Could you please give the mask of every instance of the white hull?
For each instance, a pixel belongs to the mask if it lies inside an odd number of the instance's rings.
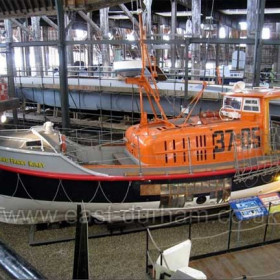
[[[76,218],[76,209],[78,203],[68,202],[59,202],[45,201],[26,199],[0,195],[0,221],[2,222],[16,224],[26,224],[49,223],[62,221],[75,222]],[[99,220],[112,222],[117,221],[128,221],[140,219],[145,219],[162,216],[173,215],[182,215],[187,212],[193,210],[204,210],[228,205],[228,203],[223,203],[219,204],[214,201],[208,200],[202,205],[198,205],[194,202],[185,203],[185,206],[181,208],[159,208],[160,201],[153,202],[131,203],[86,203],[82,204],[82,208],[91,216]],[[231,199],[236,199],[274,192],[280,191],[280,182],[275,182],[244,190],[232,192]]]

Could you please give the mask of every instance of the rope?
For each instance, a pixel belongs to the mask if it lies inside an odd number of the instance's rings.
[[[261,225],[254,227],[246,229],[241,229],[233,230],[232,228],[232,232],[242,232],[249,231],[259,228],[266,226],[264,223],[263,225]]]
[[[19,181],[19,174],[17,174],[17,181],[15,190],[12,195],[13,198],[16,193],[18,189]]]
[[[229,231],[226,231],[215,235],[211,235],[203,237],[197,237],[191,239],[193,240],[200,240],[212,238],[218,237],[229,233]]]
[[[203,218],[214,217],[228,213],[232,212],[230,211],[232,210],[226,210],[228,211],[224,211],[221,213],[213,214],[201,216],[192,216],[192,218]]]
[[[66,196],[70,202],[74,203],[68,195],[62,183],[61,182],[61,186]]]
[[[98,186],[93,196],[87,203],[90,203],[94,200],[97,193],[100,187],[99,183]]]
[[[149,228],[147,228],[147,231],[150,238],[154,246],[158,251],[160,254],[162,251],[158,246],[154,240],[154,238],[152,236]]]
[[[276,271],[273,272],[268,274],[258,275],[253,275],[255,276],[249,275],[245,275],[246,279],[250,279],[253,278],[251,279],[258,278],[266,278],[275,274],[276,274],[280,273],[280,270]],[[239,277],[233,278],[234,279],[244,279],[244,276]]]
[[[279,226],[280,224],[280,223],[268,223],[268,225],[270,225]],[[279,213],[278,211],[277,213]]]
[[[56,198],[60,188],[60,184],[62,184],[61,180],[59,180],[59,184],[58,185],[57,190],[53,199],[51,200],[54,201],[55,201]]]
[[[114,204],[118,204],[113,202],[112,202],[107,196],[104,191],[101,185],[100,180],[99,183],[98,187],[100,187],[100,189],[103,195],[107,201],[108,202]],[[131,180],[128,185],[128,186],[127,190],[123,199],[120,203],[120,204],[124,203],[124,202],[126,199],[129,192],[130,188],[132,184]]]
[[[189,219],[190,219],[190,217],[186,217],[175,221],[170,222],[161,224],[159,225],[150,226],[146,229],[152,229],[159,228],[170,225],[177,223],[179,223],[183,221],[185,221]]]
[[[19,181],[20,181],[22,186],[29,198],[38,204],[42,204],[37,200],[34,200],[32,196],[30,195],[22,181],[19,174],[17,174],[18,176]]]
[[[149,253],[149,251],[147,251],[147,256],[150,262],[154,267],[155,263],[152,259]]]

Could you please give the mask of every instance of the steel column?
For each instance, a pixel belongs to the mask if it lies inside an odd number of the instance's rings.
[[[192,36],[195,37],[200,37],[201,33],[201,0],[192,0]],[[198,72],[193,73],[194,75],[194,79],[199,79],[200,69],[201,68],[200,61],[200,45],[198,44],[193,44],[192,47],[192,69],[193,69]]]
[[[64,23],[64,16],[63,5],[62,0],[55,0],[56,4],[57,12],[58,23],[59,33],[58,31],[59,37],[58,51],[59,53],[59,62],[60,84],[60,97],[61,101],[62,119],[62,128],[70,128],[69,108],[68,85],[67,73],[66,50],[65,34]]]
[[[15,96],[15,87],[14,78],[16,75],[15,71],[14,56],[14,51],[12,46],[13,36],[12,24],[11,20],[4,20],[5,28],[7,35],[6,42],[6,60],[7,66],[8,86],[8,94],[10,98],[14,98]],[[14,124],[18,124],[17,109],[13,109],[13,118]]]
[[[189,47],[189,39],[186,39],[185,42],[185,56],[186,54],[185,61],[185,77],[184,82],[185,80],[185,86],[184,97],[183,106],[185,107],[187,102],[188,96],[188,77],[189,79],[188,72],[188,67],[189,59],[188,55],[189,51],[188,53]]]
[[[177,19],[177,0],[171,0],[171,37],[173,40],[176,39],[176,35]],[[176,57],[176,44],[174,43],[172,44],[171,45],[171,70],[172,72],[175,71]]]
[[[109,27],[109,21],[108,14],[109,8],[105,8],[100,10],[100,26],[102,33],[103,40],[104,39],[108,39]],[[107,67],[110,65],[110,52],[109,45],[103,45],[101,46],[102,52],[102,63],[103,67]],[[104,72],[104,68],[103,69]],[[106,70],[107,72],[107,69]]]
[[[36,76],[38,76],[42,77],[43,75],[43,66],[42,51],[42,47],[35,47],[34,50],[35,62]],[[40,17],[31,17],[32,31],[34,40],[36,41],[40,41],[41,39],[41,38]]]
[[[266,0],[258,0],[258,10],[257,8],[258,13],[257,30],[255,36],[254,58],[253,73],[253,86],[259,86],[260,80],[261,61],[262,51],[262,37],[261,39],[262,34],[262,30],[264,22],[264,12]]]
[[[247,38],[255,38],[257,27],[258,15],[256,11],[257,11],[258,7],[258,0],[247,0]],[[246,78],[246,82],[251,82],[253,81],[254,63],[254,46],[246,46],[246,59],[245,68]]]
[[[48,46],[44,46],[43,48],[44,52],[44,62],[45,74],[48,75],[49,75],[48,71],[50,67],[49,58],[49,48]],[[48,35],[49,28],[50,27],[46,26],[41,27],[43,28],[43,41],[48,41],[49,36]]]
[[[92,76],[93,76],[93,46],[94,45],[91,44],[87,45],[87,50],[88,64],[87,64],[89,69],[88,70],[89,75]],[[92,40],[93,34],[93,29],[90,23],[87,23],[87,38],[88,40]],[[87,15],[90,19],[92,15],[92,12],[90,12]]]

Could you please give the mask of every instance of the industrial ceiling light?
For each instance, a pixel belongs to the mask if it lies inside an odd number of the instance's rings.
[[[220,27],[219,32],[219,38],[224,39],[226,36],[226,32],[225,27]]]
[[[262,30],[262,39],[270,39],[271,35],[270,30],[268,27],[264,27]]]
[[[132,41],[134,41],[135,40],[134,31],[130,32],[132,33],[127,34],[127,40]]]
[[[2,113],[1,118],[1,123],[5,123],[7,121],[7,117],[5,113],[6,112]]]
[[[170,39],[169,35],[163,35],[163,40],[167,41],[171,40]]]
[[[247,22],[239,22],[239,23],[241,30],[247,30]]]

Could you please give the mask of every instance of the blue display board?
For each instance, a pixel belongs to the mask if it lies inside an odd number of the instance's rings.
[[[268,211],[266,207],[263,204],[259,197],[255,196],[253,197],[243,199],[239,199],[233,200],[229,202],[230,206],[233,210],[238,220],[248,220],[257,217],[268,215]]]

